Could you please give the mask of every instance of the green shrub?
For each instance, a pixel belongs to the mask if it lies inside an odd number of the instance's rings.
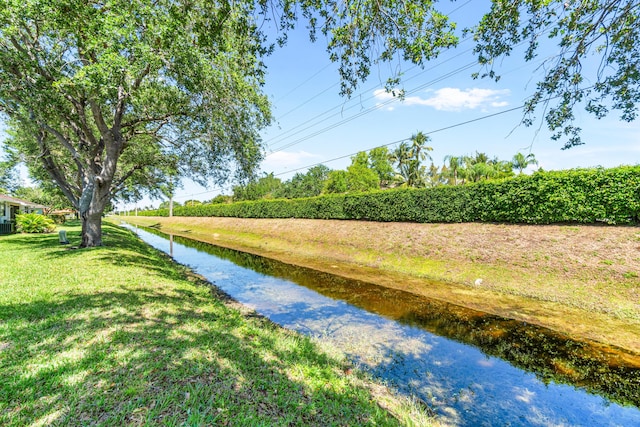
[[[286,218],[347,219],[398,222],[498,222],[531,224],[578,223],[635,224],[640,220],[640,166],[626,166],[610,169],[598,168],[543,172],[537,172],[530,176],[524,175],[509,179],[456,186],[445,186],[423,189],[397,189],[355,194],[328,195],[311,198],[249,201],[222,205],[204,205],[193,207],[181,207],[174,210],[175,216],[216,216],[254,218]],[[168,216],[168,209],[140,213],[152,216]]]
[[[48,217],[49,218],[54,221],[55,224],[60,225],[65,224],[66,220],[66,216],[63,214],[49,214]]]
[[[44,216],[44,215],[33,213],[29,213],[25,214],[20,214],[16,215],[16,219],[17,231],[24,233],[47,233],[55,231],[55,224],[53,220]]]

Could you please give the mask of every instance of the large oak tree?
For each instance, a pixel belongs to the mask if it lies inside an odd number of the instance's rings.
[[[302,15],[309,21],[313,38],[317,29],[329,35],[332,59],[340,62],[344,93],[350,93],[357,81],[366,77],[373,56],[389,61],[397,51],[412,61],[423,61],[437,54],[438,49],[456,43],[446,18],[430,10],[430,2],[410,3],[399,9],[395,1],[364,1],[353,5],[339,1],[282,2],[211,0],[4,0],[0,13],[0,108],[11,129],[10,145],[22,155],[35,179],[53,181],[79,211],[82,218],[82,247],[101,245],[101,217],[109,201],[129,190],[159,187],[163,178],[183,174],[202,179],[225,179],[233,169],[239,176],[250,175],[262,157],[258,131],[270,121],[269,105],[261,90],[264,74],[262,59],[273,47],[260,28],[269,17],[277,30],[277,42],[283,41],[287,31]]]

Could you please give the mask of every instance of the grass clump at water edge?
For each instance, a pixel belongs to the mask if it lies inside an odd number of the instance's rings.
[[[0,426],[73,425],[385,425],[422,424],[428,422],[425,416],[355,375],[344,374],[345,363],[324,353],[308,338],[283,329],[258,316],[251,315],[166,256],[142,243],[131,233],[105,223],[104,247],[76,251],[58,244],[57,234],[0,236]],[[78,226],[66,227],[72,243],[80,240]]]

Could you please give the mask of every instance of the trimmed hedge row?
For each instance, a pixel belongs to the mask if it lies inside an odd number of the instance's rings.
[[[265,200],[174,208],[174,216],[208,216],[254,218],[277,218],[352,219],[394,222],[499,222],[537,224],[564,223],[590,223],[629,224],[638,223],[640,216],[640,166],[626,166],[609,169],[599,168],[544,172],[537,172],[530,176],[520,176],[512,179],[457,186],[447,186],[424,189],[399,189],[347,195],[329,195],[310,198],[287,200]],[[140,212],[139,215],[168,216],[168,209]]]

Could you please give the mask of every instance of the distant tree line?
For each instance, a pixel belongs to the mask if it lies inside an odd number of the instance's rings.
[[[495,179],[470,182],[465,185],[439,185],[434,187],[416,188],[407,187],[348,194],[327,194],[316,197],[289,199],[265,199],[219,204],[210,204],[178,208],[173,212],[179,216],[204,216],[252,218],[294,218],[416,222],[428,223],[475,222],[496,222],[534,224],[573,223],[638,224],[640,220],[640,200],[637,195],[640,184],[640,166],[623,166],[609,169],[599,168],[564,170],[547,172],[539,170],[530,175],[519,175],[511,179]],[[167,208],[139,213],[150,216],[168,216]]]
[[[395,188],[426,188],[447,185],[456,185],[489,180],[509,178],[522,173],[529,166],[538,164],[533,154],[517,153],[510,161],[500,160],[496,157],[490,158],[486,153],[476,152],[472,155],[445,156],[443,165],[436,167],[430,154],[434,149],[427,145],[431,139],[419,131],[408,141],[401,142],[393,151],[383,147],[377,147],[367,152],[361,151],[351,158],[351,165],[344,170],[333,170],[322,164],[310,168],[304,173],[297,173],[289,180],[283,181],[270,172],[246,184],[233,187],[233,195],[219,195],[210,200],[201,201],[192,199],[183,202],[173,201],[175,207],[191,207],[209,204],[230,203],[235,201],[269,199],[293,199],[317,196],[323,194],[348,194]],[[57,188],[41,184],[35,187],[22,186],[12,162],[0,162],[0,193],[6,194],[56,209],[73,208]],[[167,209],[170,201],[163,201],[158,209]],[[150,207],[141,210],[154,209]]]
[[[323,194],[337,194],[360,193],[376,190],[402,187],[413,188],[426,188],[444,185],[460,185],[468,183],[490,180],[510,178],[522,173],[529,166],[538,164],[534,155],[518,153],[510,160],[501,160],[496,157],[490,158],[486,153],[476,152],[472,155],[448,155],[444,157],[444,165],[436,166],[431,155],[433,148],[428,145],[430,138],[419,131],[408,140],[401,143],[393,150],[383,147],[375,148],[367,152],[360,152],[351,158],[351,164],[344,170],[332,170],[323,164],[312,167],[305,173],[297,173],[289,180],[283,181],[270,172],[244,185],[233,186],[233,196],[219,196],[210,203],[216,203],[249,200],[314,197]]]

